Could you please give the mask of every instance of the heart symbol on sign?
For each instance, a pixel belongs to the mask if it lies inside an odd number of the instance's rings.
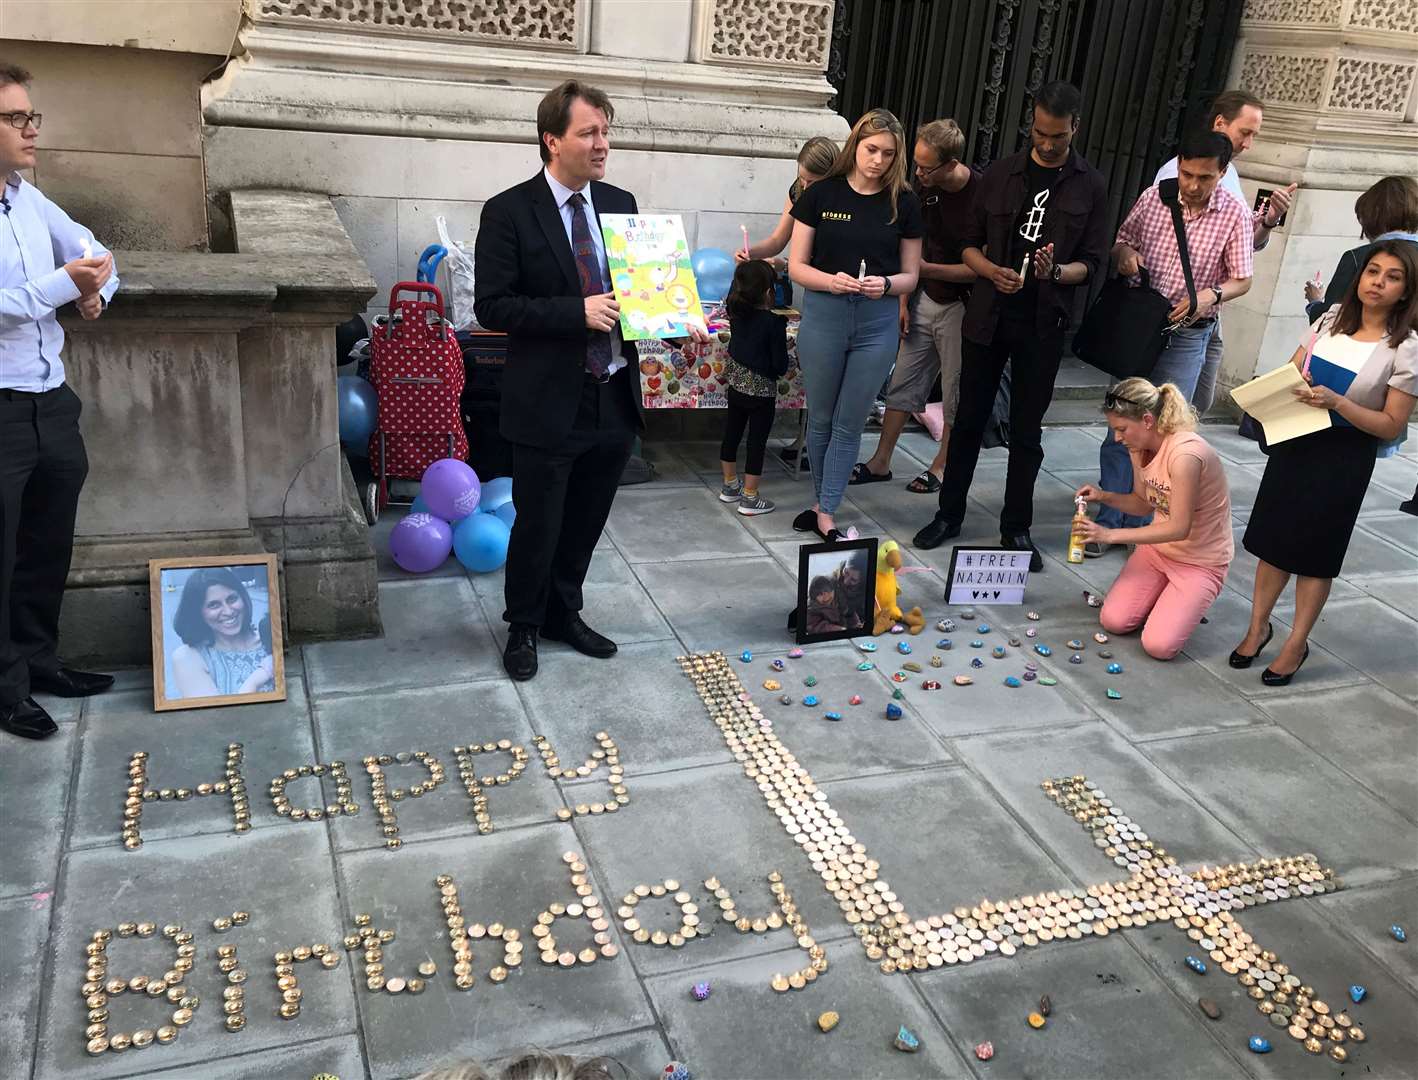
[[[998,599],[1001,594],[999,590],[995,590],[993,593],[993,598]]]
[[[647,377],[646,384],[651,391],[658,392],[661,386],[662,380],[658,375]]]

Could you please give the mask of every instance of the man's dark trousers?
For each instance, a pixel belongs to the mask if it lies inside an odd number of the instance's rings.
[[[603,383],[585,375],[573,428],[558,446],[548,449],[515,442],[513,448],[513,495],[517,509],[506,566],[504,621],[557,628],[567,615],[582,610],[582,585],[613,502],[636,432],[635,404],[625,381],[639,376],[634,367],[623,367]]]
[[[959,404],[951,434],[936,518],[956,526],[963,522],[968,494],[1005,365],[1012,362],[1009,451],[1004,504],[1000,519],[1001,534],[1010,537],[1027,532],[1032,524],[1032,498],[1037,476],[1043,461],[1042,421],[1051,401],[1063,347],[1062,331],[1041,339],[1034,325],[1000,318],[990,345],[964,339]]]
[[[79,425],[81,401],[67,385],[42,393],[0,389],[0,707],[12,706],[30,695],[30,671],[57,671],[60,666],[57,650],[60,610],[71,560],[77,504],[89,467]]]

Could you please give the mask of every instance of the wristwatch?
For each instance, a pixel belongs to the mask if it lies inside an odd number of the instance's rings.
[[[1223,298],[1223,293],[1221,288],[1213,286],[1211,290],[1214,294],[1215,298],[1215,302],[1214,306],[1218,307],[1222,304]]]
[[[1051,270],[1050,276],[1052,283],[1061,283],[1062,265],[1058,263],[1054,263]]]

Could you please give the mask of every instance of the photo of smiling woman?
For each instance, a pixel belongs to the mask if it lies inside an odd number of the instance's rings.
[[[794,202],[789,267],[791,279],[804,290],[797,346],[807,394],[807,451],[817,502],[792,522],[797,531],[812,531],[832,542],[844,538],[835,518],[855,464],[868,411],[892,367],[899,343],[898,296],[909,296],[916,288],[924,229],[919,199],[908,186],[904,132],[898,119],[885,109],[873,109],[858,120],[827,176],[810,187]]]
[[[162,687],[156,707],[190,707],[196,704],[231,704],[246,700],[281,700],[284,696],[283,666],[280,662],[279,628],[273,624],[273,613],[280,611],[271,590],[271,568],[264,562],[245,564],[166,567],[156,571],[156,587],[161,597],[161,641],[154,640],[155,654],[161,658],[161,672],[155,672],[155,687]]]

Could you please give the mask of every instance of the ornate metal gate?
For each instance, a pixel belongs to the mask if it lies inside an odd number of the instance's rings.
[[[955,117],[967,137],[967,160],[983,164],[1025,145],[1033,90],[1050,79],[1065,78],[1081,88],[1085,100],[1078,149],[1106,175],[1114,223],[1164,160],[1172,155],[1183,123],[1224,85],[1241,16],[1241,0],[837,0],[830,78],[838,91],[836,107],[850,122],[873,105],[892,109],[911,132],[921,123],[937,117]]]

